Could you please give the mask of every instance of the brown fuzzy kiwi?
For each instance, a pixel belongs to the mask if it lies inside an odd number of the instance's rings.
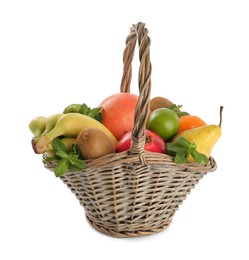
[[[155,97],[150,100],[150,108],[151,112],[159,108],[163,108],[164,107],[169,108],[174,104],[171,101],[163,97],[157,96],[159,97]]]
[[[103,156],[107,154],[114,153],[115,151],[115,146],[114,142],[110,139],[110,137],[100,130],[96,128],[87,128],[79,133],[76,139],[78,145],[82,156],[85,159],[94,159]]]

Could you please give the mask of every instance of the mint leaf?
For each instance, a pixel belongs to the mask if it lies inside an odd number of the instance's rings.
[[[196,150],[195,150],[191,152],[191,155],[196,162],[200,164],[201,162],[202,164],[202,160],[204,163],[208,163],[208,159],[207,156],[201,153],[200,153]]]
[[[64,114],[69,113],[79,113],[93,118],[100,122],[102,122],[102,118],[101,107],[97,107],[92,109],[89,107],[84,103],[82,104],[72,104],[66,107],[63,112]]]
[[[71,170],[81,171],[82,170],[86,167],[86,163],[82,160],[79,159],[80,153],[80,152],[79,148],[77,144],[74,144],[71,152],[68,152],[66,147],[64,143],[59,139],[55,138],[52,143],[52,147],[55,155],[55,157],[50,157],[50,159],[46,161],[50,161],[55,160],[56,164],[54,171],[56,177],[59,177],[63,175],[66,171],[70,169]]]
[[[83,161],[78,159],[78,160],[75,161],[73,166],[76,167],[76,168],[81,170],[85,168],[86,167],[86,163]]]
[[[85,162],[81,160],[77,160],[75,164],[75,166],[81,169],[81,170],[85,168],[86,167],[86,163]]]
[[[173,154],[175,163],[179,164],[186,163],[188,160],[189,156],[192,156],[195,162],[199,164],[203,162],[206,163],[208,163],[208,157],[203,154],[197,151],[197,147],[195,143],[192,143],[182,136],[178,137],[177,137],[173,143],[169,143],[167,146],[168,154]],[[174,152],[175,154],[172,153]]]
[[[52,157],[47,157],[43,160],[45,160],[45,162],[50,162],[54,160],[56,158]]]
[[[176,137],[176,143],[180,146],[184,148],[188,148],[186,149],[190,148],[191,144],[191,142],[190,142],[185,138],[181,136],[180,135],[177,139]]]
[[[63,114],[72,113],[80,113],[81,107],[81,105],[79,104],[72,104],[68,106],[64,109]]]
[[[102,115],[101,110],[102,108],[100,107],[95,108],[91,109],[89,113],[88,112],[88,116],[89,116],[95,119],[100,122],[102,122]]]
[[[59,157],[63,159],[70,159],[70,156],[65,152],[61,150],[59,151],[58,151],[54,154],[57,155]]]
[[[69,156],[69,158],[68,159],[71,165],[74,165],[78,158],[78,156],[79,155],[70,153]]]
[[[72,153],[79,155],[80,155],[80,153],[79,146],[77,144],[73,144],[72,149]]]
[[[184,153],[176,153],[175,158],[174,160],[176,164],[181,164],[186,162],[187,161],[186,154]]]
[[[52,144],[52,146],[54,154],[55,154],[59,151],[62,151],[66,153],[67,152],[67,148],[65,144],[58,138],[54,138],[56,139],[53,139]]]
[[[180,144],[176,142],[174,143],[168,143],[167,148],[167,150],[174,152],[179,153],[185,152],[186,149]]]
[[[181,111],[182,105],[178,105],[174,104],[168,108],[177,113],[178,117],[185,116],[185,115],[189,115],[189,113]]]
[[[84,103],[81,105],[80,113],[84,115],[88,115],[91,109]]]
[[[61,161],[60,159],[55,167],[54,174],[55,172],[56,177],[59,177],[63,175],[69,168],[69,163],[67,159],[61,159]]]

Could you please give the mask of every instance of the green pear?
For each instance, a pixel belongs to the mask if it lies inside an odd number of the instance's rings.
[[[173,140],[174,141],[177,137],[182,136],[186,138],[189,142],[194,143],[197,147],[197,151],[205,155],[209,158],[209,157],[214,146],[220,137],[222,133],[221,129],[222,115],[222,111],[223,107],[220,107],[220,121],[219,125],[206,125],[188,130],[182,132],[176,136]],[[191,156],[187,159],[190,161],[194,161],[194,160]]]

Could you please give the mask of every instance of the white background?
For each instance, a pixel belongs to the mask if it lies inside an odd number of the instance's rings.
[[[0,156],[1,160],[0,199],[0,259],[84,259],[88,257],[98,259],[153,259],[157,257],[164,259],[249,259],[248,245],[249,235],[248,190],[249,181],[248,158],[248,96],[246,92],[249,82],[249,12],[248,1],[237,0],[181,1],[129,1],[100,0],[86,1],[57,1],[53,0],[33,1],[16,1],[8,0],[0,2],[0,105],[1,117],[0,130],[1,143]],[[62,111],[64,107],[72,103],[86,103],[91,107],[97,106],[108,95],[118,92],[122,73],[122,54],[130,26],[139,21],[145,22],[151,38],[152,84],[152,97],[159,95],[169,98],[175,103],[184,105],[185,110],[201,117],[210,124],[219,124],[219,106],[224,105],[223,122],[223,134],[212,153],[218,164],[218,169],[204,177],[187,198],[176,213],[170,227],[163,232],[147,237],[127,239],[115,239],[99,233],[91,228],[85,218],[83,209],[74,196],[59,179],[43,168],[40,156],[33,153],[30,142],[32,136],[28,128],[29,121],[34,117],[40,115],[48,116]],[[135,55],[132,92],[137,93],[137,81],[138,55]]]

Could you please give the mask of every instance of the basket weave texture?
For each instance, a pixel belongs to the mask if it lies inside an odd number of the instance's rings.
[[[211,156],[207,165],[192,163],[188,163],[179,165],[174,163],[172,157],[165,154],[155,153],[149,152],[144,150],[145,138],[145,128],[146,122],[149,112],[149,107],[151,84],[150,39],[148,35],[148,31],[144,23],[139,22],[131,27],[130,32],[126,40],[126,45],[123,56],[124,66],[120,92],[130,92],[130,87],[132,71],[131,65],[133,58],[136,45],[138,41],[140,63],[138,79],[139,91],[139,97],[136,108],[135,115],[131,149],[121,153],[115,153],[104,156],[97,159],[86,161],[87,167],[81,172],[75,172],[71,171],[66,173],[60,178],[76,196],[80,203],[84,208],[87,219],[92,226],[101,232],[114,237],[129,237],[149,235],[162,231],[169,226],[176,211],[191,190],[207,172],[213,171],[217,168],[214,160]],[[52,171],[54,166],[44,162],[45,167]]]

